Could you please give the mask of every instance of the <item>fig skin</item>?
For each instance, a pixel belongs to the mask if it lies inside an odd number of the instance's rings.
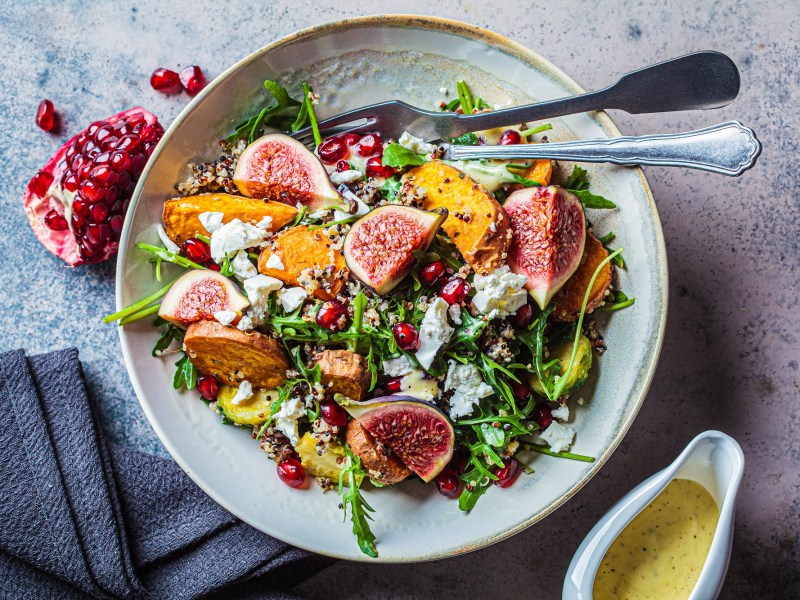
[[[544,309],[553,297],[576,271],[583,255],[586,236],[586,223],[582,205],[576,197],[566,190],[557,186],[524,188],[512,193],[503,205],[510,220],[513,234],[508,256],[508,265],[513,272],[527,277],[529,282],[525,286],[540,308]]]
[[[385,485],[393,485],[407,478],[412,473],[397,457],[386,451],[387,449],[377,442],[357,420],[353,419],[349,421],[345,433],[345,439],[352,452],[359,457],[370,478]]]
[[[252,142],[244,151],[238,160],[233,179],[236,186],[244,196],[278,201],[293,206],[299,203],[306,206],[309,211],[325,208],[339,208],[346,204],[331,183],[327,173],[319,159],[300,142],[284,134],[268,134]]]
[[[413,252],[417,250],[426,250],[434,238],[439,228],[448,216],[447,210],[428,211],[401,205],[384,205],[371,211],[353,224],[345,239],[342,252],[350,271],[379,295],[384,295],[393,290],[411,270],[414,264]]]
[[[230,310],[237,314],[234,324],[240,318],[243,310],[250,305],[249,300],[241,294],[237,286],[228,278],[215,271],[198,269],[188,271],[174,282],[163,299],[158,312],[160,318],[184,329],[194,322],[214,319],[214,312]]]

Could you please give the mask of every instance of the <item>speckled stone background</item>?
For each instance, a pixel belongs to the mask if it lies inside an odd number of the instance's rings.
[[[113,309],[114,263],[71,271],[42,249],[27,226],[20,199],[25,183],[64,140],[93,120],[140,103],[169,123],[186,103],[186,96],[165,97],[150,89],[147,76],[156,67],[201,64],[210,77],[261,46],[296,29],[344,17],[385,12],[423,13],[455,18],[495,30],[538,51],[591,90],[612,82],[617,74],[693,50],[716,49],[731,55],[742,70],[742,92],[736,103],[720,111],[648,116],[613,115],[625,133],[690,130],[734,117],[755,128],[765,147],[757,168],[736,179],[680,170],[646,170],[660,210],[670,258],[670,314],[662,357],[651,391],[629,435],[603,470],[565,507],[525,532],[492,548],[448,561],[413,566],[368,566],[342,563],[310,579],[299,590],[312,598],[556,598],[572,551],[603,512],[630,487],[669,462],[695,434],[712,427],[733,435],[744,448],[747,464],[738,507],[734,554],[722,598],[800,598],[800,482],[798,266],[800,229],[800,178],[796,175],[800,96],[800,6],[794,1],[628,1],[597,3],[452,0],[430,9],[421,2],[362,0],[357,10],[321,0],[239,1],[224,9],[221,1],[89,1],[5,2],[0,5],[0,140],[0,254],[5,264],[0,291],[5,306],[0,313],[0,351],[22,346],[35,353],[73,345],[79,347],[90,386],[101,401],[105,424],[113,438],[154,453],[165,453],[140,409],[126,375],[114,327],[101,325],[100,317]],[[64,121],[60,135],[46,135],[34,126],[35,107],[43,96],[54,100]]]

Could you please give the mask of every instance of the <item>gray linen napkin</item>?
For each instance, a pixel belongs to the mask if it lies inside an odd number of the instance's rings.
[[[289,546],[240,522],[210,499],[172,462],[108,443],[98,422],[82,376],[76,349],[28,357],[20,350],[0,355],[0,407],[4,418],[0,433],[0,595],[16,598],[172,598],[222,597],[283,599],[298,598],[287,590],[303,579],[330,564],[331,560]]]

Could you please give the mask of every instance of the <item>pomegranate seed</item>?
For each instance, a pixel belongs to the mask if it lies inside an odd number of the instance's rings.
[[[79,187],[79,194],[91,203],[97,202],[103,199],[106,193],[107,189],[89,179],[82,181]],[[91,167],[91,163],[88,165],[84,165]]]
[[[110,229],[108,225],[102,224],[89,224],[86,228],[86,241],[90,242],[92,246],[102,246],[108,240],[110,233]]]
[[[430,287],[437,283],[444,274],[446,269],[446,264],[442,261],[438,260],[426,264],[422,266],[419,272],[419,278],[422,283],[427,286]]]
[[[92,140],[97,144],[101,143],[112,135],[113,131],[113,127],[109,125],[104,125],[98,129],[92,137]]]
[[[517,310],[515,314],[508,317],[509,321],[517,328],[526,328],[532,321],[533,313],[533,309],[531,305],[526,303]]]
[[[53,131],[56,125],[56,117],[53,103],[47,99],[43,99],[39,104],[36,115],[36,123],[38,127],[47,132]]]
[[[389,379],[385,382],[384,387],[386,391],[391,394],[398,393],[402,391],[402,377],[396,377]]]
[[[342,140],[346,146],[351,147],[357,144],[361,140],[361,136],[356,133],[347,133],[342,136]]]
[[[110,155],[110,162],[113,169],[117,172],[127,171],[130,167],[131,162],[130,157],[128,153],[124,151],[116,151]]]
[[[198,377],[197,384],[197,388],[202,398],[211,401],[215,400],[217,398],[219,387],[217,380],[212,375],[202,375]]]
[[[392,331],[399,348],[406,351],[416,350],[419,342],[419,337],[417,329],[409,323],[401,322],[393,326]]]
[[[317,149],[317,153],[322,161],[328,164],[334,164],[346,157],[349,151],[347,147],[339,137],[334,136],[324,140]]]
[[[494,474],[499,478],[492,483],[502,488],[509,488],[517,479],[521,471],[519,464],[514,458],[508,458],[503,461],[505,466],[494,471]]]
[[[106,220],[109,210],[109,207],[102,203],[99,203],[91,207],[89,214],[91,220],[95,223],[100,223]]]
[[[501,135],[499,139],[499,145],[512,145],[519,144],[523,141],[519,132],[515,130],[505,130]]]
[[[93,161],[95,165],[104,165],[108,164],[111,160],[111,153],[106,151],[101,154],[99,154],[95,157]]]
[[[364,157],[371,156],[377,152],[379,148],[382,148],[382,141],[380,135],[376,133],[368,134],[362,137],[358,145],[357,150],[358,154]]]
[[[190,238],[183,242],[181,249],[183,254],[192,261],[200,264],[208,262],[211,258],[210,248],[208,244],[203,241],[196,238]]]
[[[113,185],[116,181],[117,175],[109,166],[101,164],[93,169],[90,174],[91,179],[98,184],[107,188]]]
[[[277,472],[280,479],[289,486],[295,488],[302,486],[305,480],[305,470],[299,461],[295,458],[284,458],[277,466]]]
[[[150,77],[150,85],[155,90],[167,94],[178,94],[182,89],[181,80],[177,72],[163,68],[159,68],[154,70]]]
[[[443,287],[439,293],[439,296],[443,298],[449,305],[457,304],[463,301],[471,290],[470,284],[463,278],[455,277],[457,278],[450,279]]]
[[[373,177],[382,177],[386,178],[390,177],[396,173],[396,170],[392,167],[383,165],[381,156],[373,156],[366,161],[366,175]]]
[[[451,499],[459,496],[461,489],[460,480],[456,472],[450,468],[445,468],[435,479],[438,491],[443,495]]]
[[[217,264],[212,261],[208,261],[204,266],[209,269],[214,271],[219,272],[221,271],[221,267]]]
[[[348,416],[347,412],[334,400],[327,399],[322,401],[320,404],[320,412],[321,416],[326,423],[331,426],[342,427],[347,424]]]
[[[195,96],[198,92],[202,90],[205,85],[205,78],[199,66],[186,66],[180,73],[180,82],[190,96]]]
[[[84,200],[79,197],[74,199],[72,206],[73,215],[84,216],[88,210],[88,206]]]
[[[44,171],[39,171],[34,175],[29,184],[30,189],[37,197],[42,198],[46,195],[53,181],[53,175]]]
[[[323,302],[316,315],[316,323],[321,327],[335,332],[344,329],[347,319],[347,308],[343,301],[336,299]]]
[[[553,420],[551,408],[545,404],[538,404],[535,408],[533,414],[533,419],[539,426],[541,430],[545,430],[549,427]]]
[[[519,382],[511,381],[510,384],[511,389],[514,396],[517,400],[526,400],[530,397],[531,393],[530,387],[523,383]]]
[[[339,160],[336,164],[336,171],[340,173],[345,172],[351,170],[351,166],[348,162],[343,160]]]
[[[55,231],[63,231],[68,229],[68,224],[64,216],[58,213],[54,210],[50,210],[44,217],[44,221],[47,227]]]
[[[138,176],[142,171],[147,161],[148,156],[144,153],[140,152],[133,156],[131,160],[131,165],[130,170],[133,175]]]

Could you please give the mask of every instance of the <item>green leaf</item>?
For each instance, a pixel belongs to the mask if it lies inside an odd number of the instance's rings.
[[[188,356],[185,354],[180,360],[175,363],[176,367],[176,371],[173,380],[173,387],[176,389],[180,389],[183,387],[190,390],[195,388],[197,383],[197,372],[194,366],[190,361]]]
[[[568,178],[564,185],[565,188],[573,192],[588,189],[588,172],[580,166],[575,165],[572,172]]]
[[[456,110],[460,105],[460,98],[454,98],[445,105],[442,109],[443,112],[452,112]]]
[[[571,193],[575,194],[585,207],[595,209],[611,209],[616,208],[617,205],[613,202],[599,195],[594,194],[586,190],[579,190],[567,188]]]
[[[267,124],[287,126],[278,128],[285,130],[289,125],[285,123],[287,115],[291,124],[291,118],[296,116],[295,122],[299,121],[301,109],[301,102],[290,97],[286,89],[274,80],[265,80],[263,84],[269,95],[265,106],[247,120],[236,127],[235,132],[226,138],[227,143],[233,143],[242,138],[246,138],[249,144],[253,142]]]
[[[449,140],[452,144],[459,145],[471,146],[478,145],[479,141],[478,136],[474,133],[470,132],[454,138],[450,138]]]
[[[482,423],[480,426],[481,432],[486,442],[492,446],[499,448],[505,444],[505,437],[502,428],[495,428],[489,423]]]
[[[541,183],[524,177],[514,173],[511,174],[515,182],[521,184],[525,187],[540,187]]]
[[[359,547],[363,553],[373,558],[377,558],[378,554],[375,544],[375,537],[371,530],[368,520],[373,520],[369,513],[375,511],[360,494],[360,485],[367,476],[358,457],[353,454],[348,445],[345,445],[345,463],[340,473],[339,486],[339,493],[342,500],[341,504],[346,520],[349,506],[353,533],[356,537]]]
[[[171,324],[168,324],[152,348],[152,356],[156,357],[161,355],[171,344],[174,341],[182,341],[184,336],[184,331]]]
[[[382,185],[378,189],[379,191],[388,202],[395,202],[402,186],[400,178],[396,176],[391,177],[386,179]]]
[[[392,143],[385,148],[382,160],[382,165],[398,168],[421,165],[427,162],[425,155],[418,154],[396,143]]]

